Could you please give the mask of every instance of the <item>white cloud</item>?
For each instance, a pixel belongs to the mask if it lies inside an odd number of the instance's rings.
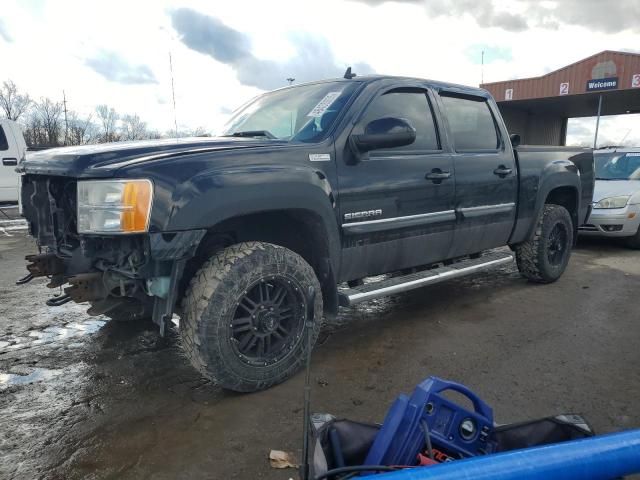
[[[8,29],[5,24],[2,18],[0,18],[0,40],[2,40],[8,43],[12,43],[13,39],[9,33]]]
[[[598,137],[597,146],[640,146],[640,114],[632,114],[621,116],[601,116],[598,132]],[[584,146],[592,147],[594,142],[596,123],[596,117],[579,118],[570,119],[567,126],[567,145]]]
[[[555,30],[542,26],[533,16],[529,28],[515,33],[496,26],[481,26],[473,16],[459,13],[436,15],[421,2],[387,2],[373,7],[361,1],[327,0],[313,3],[291,0],[212,2],[201,0],[139,2],[110,0],[26,3],[15,0],[3,0],[2,12],[5,30],[11,33],[12,43],[0,40],[1,80],[9,78],[35,98],[46,96],[60,100],[64,89],[70,108],[84,113],[92,111],[97,104],[109,104],[122,113],[137,113],[152,126],[163,131],[173,128],[173,108],[168,53],[172,52],[178,124],[186,127],[215,129],[222,124],[228,112],[260,92],[259,88],[242,85],[235,68],[187,47],[173,29],[169,12],[184,6],[214,18],[250,40],[250,54],[262,65],[275,65],[285,70],[277,70],[271,81],[276,82],[295,61],[301,46],[295,35],[322,40],[337,70],[361,63],[380,73],[417,76],[473,85],[480,84],[481,66],[468,54],[480,45],[509,49],[510,56],[504,55],[484,67],[484,81],[540,75],[605,49],[630,49],[639,45],[637,31],[587,28],[578,25],[587,21],[582,13],[571,16],[573,24]],[[135,69],[139,67],[158,83],[123,83],[121,76],[110,77],[87,66],[87,60],[99,57],[108,51]],[[490,20],[501,12],[510,11],[516,16],[525,15],[532,2],[493,0]],[[548,9],[561,2],[543,2]]]

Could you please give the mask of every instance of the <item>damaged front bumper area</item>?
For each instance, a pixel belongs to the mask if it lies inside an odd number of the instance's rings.
[[[30,234],[38,241],[39,253],[26,257],[29,275],[18,283],[24,283],[34,277],[49,277],[48,288],[63,288],[64,294],[53,298],[46,303],[52,307],[71,301],[91,304],[87,314],[94,315],[117,313],[118,317],[134,318],[151,317],[159,327],[162,335],[173,315],[183,271],[187,262],[193,256],[206,230],[118,235],[78,235],[76,220],[76,180],[67,178],[26,175],[23,180],[21,197],[24,215],[28,221]]]

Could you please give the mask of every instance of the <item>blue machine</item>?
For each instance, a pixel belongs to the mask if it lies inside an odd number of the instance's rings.
[[[429,377],[417,386],[410,398],[403,394],[398,397],[389,410],[369,452],[365,461],[365,465],[417,465],[418,452],[424,452],[428,437],[433,448],[440,456],[440,462],[444,458],[458,459],[493,453],[497,446],[490,436],[494,426],[492,409],[470,390],[463,385],[433,377]],[[443,393],[449,390],[457,392],[468,398],[474,406],[474,411],[467,410],[445,397]]]
[[[541,446],[484,456],[423,468],[413,468],[376,476],[379,480],[453,480],[466,479],[483,480],[564,480],[569,479],[592,480],[608,480],[621,478],[625,476],[640,473],[640,429],[621,432],[561,443]]]

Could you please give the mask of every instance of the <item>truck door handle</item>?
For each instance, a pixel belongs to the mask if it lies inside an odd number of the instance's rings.
[[[431,181],[436,184],[440,184],[442,181],[451,177],[451,173],[447,171],[443,171],[438,168],[434,168],[431,172],[426,174],[425,177],[426,179]]]
[[[3,158],[2,160],[2,164],[5,166],[17,166],[17,159],[15,158]]]
[[[499,176],[502,178],[506,177],[506,176],[511,174],[513,170],[503,165],[501,165],[493,171],[494,174]]]

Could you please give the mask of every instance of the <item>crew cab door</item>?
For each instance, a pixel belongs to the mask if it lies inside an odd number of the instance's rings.
[[[455,217],[453,208],[455,187],[453,167],[451,155],[443,150],[432,106],[434,99],[428,90],[423,88],[387,88],[379,90],[360,114],[351,133],[362,133],[369,122],[387,117],[401,118],[409,122],[416,130],[415,143],[401,147],[373,150],[359,157],[356,162],[338,161],[338,167],[340,220],[342,225],[343,250],[341,280],[349,280],[424,264],[444,258],[452,240]]]
[[[439,91],[439,99],[442,112],[447,121],[449,132],[448,136],[452,144],[456,184],[455,209],[458,221],[448,258],[479,252],[483,250],[506,245],[515,222],[518,179],[513,152],[495,105],[484,97],[445,91]]]

